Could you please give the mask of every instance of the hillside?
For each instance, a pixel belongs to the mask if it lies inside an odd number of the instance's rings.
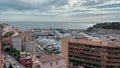
[[[88,28],[87,30],[88,32],[93,30],[91,29],[97,28],[110,29],[116,30],[120,30],[120,22],[110,22],[112,23],[106,22],[108,23],[98,23],[94,25],[93,26]]]

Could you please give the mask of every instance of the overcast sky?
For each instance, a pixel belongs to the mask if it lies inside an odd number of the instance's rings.
[[[43,21],[66,22],[97,22],[114,21],[120,21],[120,0],[0,0],[0,21]]]

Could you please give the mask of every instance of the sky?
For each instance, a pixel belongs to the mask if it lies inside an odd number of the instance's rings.
[[[38,21],[57,22],[107,22],[120,21],[120,0],[0,0],[0,21],[36,21],[40,22]]]

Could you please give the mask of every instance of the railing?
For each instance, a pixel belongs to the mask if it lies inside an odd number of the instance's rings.
[[[69,59],[77,60],[80,61],[93,64],[97,64],[100,65],[102,63],[97,61],[84,59],[79,58],[69,57]]]
[[[69,56],[76,56],[82,58],[87,58],[100,60],[101,58],[100,57],[90,56],[83,55],[81,54],[82,55],[77,55],[69,53]]]

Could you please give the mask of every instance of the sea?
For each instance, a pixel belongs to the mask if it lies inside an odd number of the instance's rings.
[[[49,28],[62,29],[85,29],[89,27],[94,25],[96,23],[94,22],[32,22],[26,21],[28,22],[24,21],[18,21],[20,22],[16,21],[8,21],[4,23],[7,23],[15,27],[17,27],[21,29],[25,30],[33,28],[39,28],[44,29],[48,28],[49,30]]]

